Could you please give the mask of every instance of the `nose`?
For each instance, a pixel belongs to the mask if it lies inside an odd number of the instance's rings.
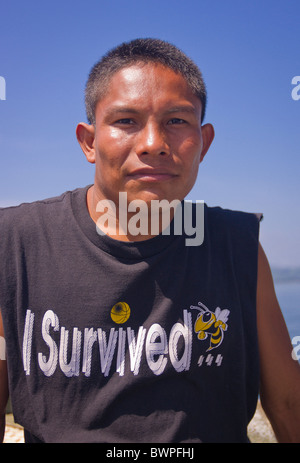
[[[138,136],[136,148],[136,152],[139,156],[144,155],[163,155],[165,156],[170,154],[170,147],[167,141],[166,135],[162,127],[158,123],[148,122],[143,128],[140,132]]]

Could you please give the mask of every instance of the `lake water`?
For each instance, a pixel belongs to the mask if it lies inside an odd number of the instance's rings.
[[[290,335],[291,339],[295,336],[300,336],[300,283],[298,280],[297,282],[277,283],[275,281],[275,287],[278,300]]]

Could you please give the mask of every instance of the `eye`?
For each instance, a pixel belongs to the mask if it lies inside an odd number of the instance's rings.
[[[115,120],[115,124],[127,125],[131,125],[135,123],[134,122],[131,118],[124,118],[120,119],[116,121]]]
[[[208,323],[211,319],[211,313],[209,312],[205,312],[202,317],[202,321],[205,323]]]
[[[173,118],[169,120],[168,123],[169,124],[171,125],[176,124],[184,124],[188,123],[184,120],[179,118]]]

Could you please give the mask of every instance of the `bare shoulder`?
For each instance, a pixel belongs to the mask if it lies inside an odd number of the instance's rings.
[[[283,422],[283,417],[288,416],[287,421],[291,422],[290,413],[293,408],[299,411],[300,399],[300,368],[298,362],[293,359],[292,354],[292,345],[282,312],[277,299],[270,267],[268,260],[262,247],[259,244],[258,258],[257,299],[257,325],[259,346],[261,377],[260,393],[262,404],[267,414],[273,423],[275,430],[278,426],[278,415]],[[296,418],[299,419],[299,413]]]
[[[267,371],[276,366],[277,374],[281,371],[280,368],[289,369],[298,373],[299,369],[297,364],[292,357],[292,345],[281,309],[278,302],[276,294],[272,275],[269,263],[265,253],[261,245],[259,245],[258,256],[257,298],[257,323],[262,371]]]

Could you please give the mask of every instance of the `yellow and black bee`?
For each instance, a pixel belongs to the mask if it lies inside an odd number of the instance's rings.
[[[210,311],[205,305],[200,302],[197,304],[201,307],[193,306],[189,308],[199,310],[199,314],[196,320],[194,327],[195,332],[198,333],[198,339],[203,340],[210,336],[210,345],[207,351],[211,350],[217,347],[222,343],[224,336],[224,331],[226,331],[228,326],[227,324],[228,318],[230,311],[226,309],[221,310],[218,306],[214,312]]]

